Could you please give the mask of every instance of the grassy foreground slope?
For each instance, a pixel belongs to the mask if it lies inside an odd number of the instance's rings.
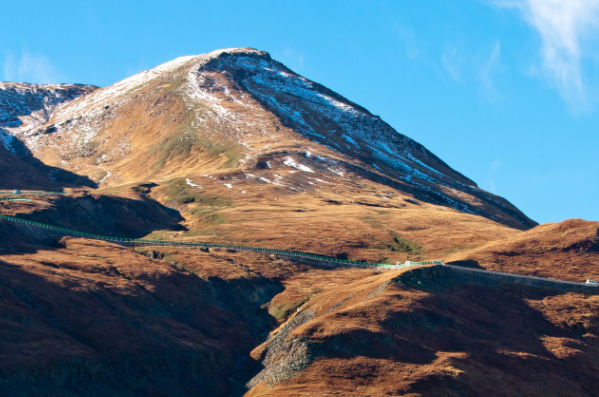
[[[281,396],[338,394],[356,396],[408,395],[412,396],[485,395],[593,396],[596,389],[599,346],[597,342],[599,295],[559,292],[506,284],[486,285],[464,281],[433,266],[383,273],[361,269],[319,269],[271,256],[229,252],[217,249],[202,250],[155,247],[128,249],[107,243],[69,237],[55,246],[23,246],[1,251],[0,290],[3,317],[0,321],[3,351],[0,363],[0,385],[8,396],[150,395],[169,396]]]
[[[445,260],[468,266],[485,268],[489,270],[505,271],[522,274],[556,278],[573,281],[599,280],[599,222],[586,221],[579,219],[572,219],[562,222],[544,224],[525,232],[515,234],[506,238],[486,244],[478,248],[449,255]]]

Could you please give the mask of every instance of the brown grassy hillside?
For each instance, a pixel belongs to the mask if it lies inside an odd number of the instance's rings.
[[[0,384],[11,395],[155,395],[168,396],[207,395],[268,396],[323,395],[378,396],[390,395],[431,396],[462,395],[594,396],[597,384],[597,340],[599,300],[596,295],[557,292],[506,284],[490,286],[464,281],[435,267],[378,273],[371,270],[319,269],[273,257],[227,251],[146,247],[131,249],[84,239],[68,239],[54,248],[26,247],[1,257],[2,334],[3,350]]]
[[[356,396],[551,396],[596,396],[599,345],[597,344],[599,296],[528,289],[506,285],[493,287],[467,282],[433,267],[374,275],[355,282],[345,282],[337,287],[313,296],[301,306],[293,318],[277,330],[269,341],[253,352],[253,356],[261,360],[265,368],[247,384],[252,387],[247,396],[312,396],[333,395]]]
[[[584,281],[589,278],[595,280],[599,280],[599,222],[593,222],[576,219],[572,219],[563,222],[543,224],[525,232],[515,234],[507,238],[491,242],[478,248],[446,256],[447,261],[468,266],[482,267],[487,269],[575,281]]]

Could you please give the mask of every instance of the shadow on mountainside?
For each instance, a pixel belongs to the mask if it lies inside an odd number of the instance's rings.
[[[86,195],[81,197],[63,196],[52,196],[35,199],[39,202],[7,203],[0,203],[0,208],[4,207],[3,214],[72,230],[111,237],[141,238],[157,230],[183,231],[187,229],[179,223],[184,219],[178,211],[164,206],[158,202],[145,196],[135,199],[117,196],[103,195]],[[33,246],[37,244],[59,247],[58,241],[63,234],[59,232],[0,219],[0,237],[4,240],[0,245],[0,252],[32,252],[38,249]],[[20,244],[19,248],[12,249],[16,242]]]
[[[516,284],[472,282],[437,267],[413,269],[365,290],[360,286],[353,289],[342,287],[308,306],[320,312],[319,316],[297,324],[295,333],[285,332],[285,341],[273,347],[259,376],[262,385],[269,384],[265,395],[285,394],[284,390],[295,390],[297,394],[322,395],[335,392],[340,395],[360,396],[366,390],[372,395],[459,396],[463,397],[520,395],[539,396],[597,396],[599,357],[599,301],[596,294],[568,293]],[[276,345],[276,336],[268,344]]]
[[[55,167],[49,166],[45,164],[34,156],[27,146],[17,138],[13,137],[10,144],[14,152],[7,151],[5,147],[0,148],[1,154],[0,161],[3,171],[0,177],[0,189],[4,190],[21,189],[36,189],[72,187],[95,187],[97,184],[86,176],[81,176],[69,171]]]
[[[391,359],[405,363],[430,364],[436,359],[436,352],[466,352],[473,355],[496,356],[500,363],[498,350],[523,352],[548,359],[556,357],[545,348],[539,336],[578,338],[582,336],[581,330],[558,327],[546,320],[542,314],[528,305],[525,299],[541,299],[547,295],[539,291],[522,294],[524,287],[510,289],[488,288],[476,285],[463,285],[441,293],[437,292],[427,298],[418,301],[418,309],[397,312],[380,322],[385,332],[374,332],[361,329],[326,337],[322,341],[321,349],[326,357],[350,358],[360,356],[376,359]]]
[[[226,396],[232,392],[237,382],[243,382],[249,367],[254,362],[249,357],[250,351],[263,340],[276,323],[262,305],[283,289],[280,282],[260,277],[221,280],[214,277],[206,280],[161,261],[153,260],[125,248],[102,242],[76,241],[70,240],[66,250],[45,251],[42,262],[39,256],[31,255],[26,262],[10,263],[11,257],[0,262],[0,293],[4,326],[0,328],[3,353],[0,357],[0,388],[7,397],[51,396],[58,395],[69,397],[82,396]]]
[[[456,261],[448,262],[445,263],[451,265],[455,266],[468,268],[479,269],[484,270],[484,268],[480,265],[478,261],[474,260],[460,260]]]
[[[458,395],[474,396],[485,395],[523,395],[535,389],[530,395],[597,395],[593,393],[584,394],[596,389],[599,379],[596,372],[599,346],[594,340],[583,336],[591,332],[596,334],[599,319],[596,312],[586,325],[579,323],[570,324],[551,321],[546,314],[531,305],[531,301],[542,301],[546,298],[560,297],[559,293],[521,286],[496,288],[467,283],[434,295],[419,302],[421,308],[410,314],[408,321],[418,319],[421,323],[407,331],[405,319],[400,318],[383,323],[387,329],[437,352],[467,353],[464,357],[451,359],[452,366],[463,372],[457,377],[439,375],[414,383],[406,392],[434,396],[448,395],[449,390]],[[559,347],[549,350],[549,341],[554,341]],[[578,350],[577,354],[564,354],[574,347]]]
[[[430,185],[430,186],[407,183],[381,174],[375,173],[364,168],[347,163],[342,163],[345,167],[362,174],[368,179],[378,183],[383,184],[399,191],[412,195],[416,199],[428,203],[455,209],[462,212],[467,212],[494,220],[507,226],[520,230],[528,230],[538,225],[538,223],[528,217],[507,200],[501,197],[493,195],[487,192],[464,185],[463,188],[468,190],[468,194],[476,197],[481,202],[475,203],[463,199],[459,196],[448,197],[443,191],[438,191],[438,185]],[[393,176],[392,168],[386,168]]]
[[[384,306],[391,309],[382,318],[377,314],[372,318],[382,329],[376,333],[362,328],[311,340],[318,344],[319,358],[348,360],[367,358],[372,365],[390,360],[402,365],[419,365],[423,373],[429,367],[432,373],[411,385],[401,393],[419,393],[426,396],[535,395],[561,396],[570,395],[595,396],[599,380],[596,369],[599,364],[599,344],[594,336],[599,333],[599,314],[583,300],[594,296],[563,294],[554,291],[520,285],[499,284],[492,286],[460,281],[450,275],[446,277],[415,277],[407,283],[397,283],[379,304],[380,308],[357,309],[359,313],[341,312],[332,319],[340,324],[352,318],[368,317]],[[570,300],[565,311],[556,313],[540,310],[546,300],[557,299]],[[436,361],[445,355],[454,355],[447,363],[460,371],[456,375],[434,370]],[[372,379],[373,374],[352,374],[355,379]],[[587,313],[578,315],[576,311],[578,307],[587,307]],[[402,306],[400,301],[414,299],[408,306]]]

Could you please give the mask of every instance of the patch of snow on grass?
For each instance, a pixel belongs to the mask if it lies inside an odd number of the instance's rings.
[[[304,165],[298,163],[293,159],[289,156],[288,155],[285,159],[284,164],[288,166],[305,172],[314,173],[314,171],[308,167]]]
[[[198,185],[193,183],[190,179],[186,178],[186,181],[189,186],[201,189],[203,189],[202,186]]]
[[[341,171],[336,170],[331,168],[328,168],[330,171],[342,177],[344,176],[344,173]]]
[[[107,171],[106,175],[97,183],[100,184],[113,175],[112,174],[112,173],[108,171]]]

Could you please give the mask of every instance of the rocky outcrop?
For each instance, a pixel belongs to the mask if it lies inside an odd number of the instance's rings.
[[[274,337],[268,341],[267,350],[266,354],[262,362],[264,369],[247,383],[247,388],[252,388],[261,383],[269,384],[276,383],[291,378],[307,367],[317,355],[314,343],[305,338],[290,335],[296,328],[311,320],[314,316],[315,310],[308,310],[299,314],[285,324]]]
[[[44,124],[49,120],[51,114],[62,104],[98,89],[94,86],[75,84],[35,84],[0,82],[0,134],[7,149],[14,150],[11,144],[14,135],[27,131]],[[50,134],[56,131],[55,126],[49,125],[41,133]]]

